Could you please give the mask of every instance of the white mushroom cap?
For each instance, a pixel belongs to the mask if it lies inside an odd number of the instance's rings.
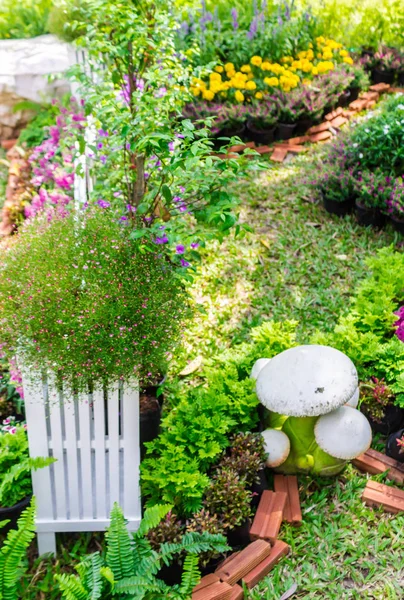
[[[356,368],[350,359],[341,352],[331,347],[316,345],[304,345],[289,349],[275,356],[260,372],[257,379],[256,390],[259,399],[266,408],[280,414],[299,417],[308,416],[316,416],[328,413],[345,404],[352,396],[358,385],[358,378]]]
[[[336,410],[320,417],[317,421],[315,427],[315,437],[318,444],[322,450],[334,457],[345,460],[350,460],[358,456],[367,450],[370,446],[372,439],[372,433],[370,425],[365,416],[359,411],[349,406],[342,406]]]
[[[290,441],[287,435],[282,431],[270,428],[265,430],[260,434],[263,436],[265,443],[265,450],[268,454],[266,465],[269,467],[276,467],[282,464],[287,459],[290,452]]]
[[[271,359],[267,358],[260,358],[255,362],[251,371],[250,378],[256,380],[261,370],[269,363]]]
[[[356,408],[358,404],[360,395],[360,393],[359,386],[355,391],[351,398],[344,404],[353,408]]]

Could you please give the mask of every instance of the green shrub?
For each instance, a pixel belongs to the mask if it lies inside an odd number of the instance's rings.
[[[50,12],[47,24],[48,31],[65,41],[70,42],[81,36],[85,33],[87,21],[86,16],[86,12],[89,4],[88,0],[56,0]]]
[[[50,126],[54,125],[56,116],[60,113],[55,104],[42,106],[31,102],[21,102],[15,106],[15,110],[34,110],[36,114],[20,134],[19,139],[19,144],[24,144],[29,148],[33,148],[41,144],[48,136],[48,131]]]
[[[167,351],[178,338],[185,319],[187,299],[182,283],[174,269],[157,248],[148,250],[128,235],[126,221],[122,221],[108,208],[95,207],[83,213],[53,218],[49,224],[45,217],[34,220],[26,226],[18,241],[2,259],[0,267],[0,319],[2,326],[2,338],[11,353],[18,347],[21,359],[28,368],[47,368],[55,372],[60,382],[70,389],[87,390],[89,385],[104,384],[122,378],[154,376],[163,370]]]
[[[48,19],[52,5],[52,0],[18,0],[18,3],[11,0],[2,0],[0,7],[0,39],[17,38],[32,38],[44,34],[48,32],[47,25]]]

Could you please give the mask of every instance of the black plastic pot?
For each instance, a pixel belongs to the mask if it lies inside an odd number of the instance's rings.
[[[404,220],[395,218],[394,216],[390,216],[390,220],[394,229],[403,235],[404,235]]]
[[[379,228],[383,227],[386,219],[384,214],[382,214],[378,208],[370,208],[360,204],[361,203],[355,202],[355,210],[356,216],[358,223],[364,226],[371,226]]]
[[[242,138],[245,132],[245,125],[244,123],[236,127],[228,128],[224,128],[217,133],[214,137],[215,138],[214,143],[214,148],[219,149],[224,145],[226,145],[229,141],[217,139],[222,137],[229,138],[236,136]]]
[[[361,411],[368,419],[373,431],[376,433],[380,433],[386,435],[398,430],[404,423],[404,410],[397,406],[393,405],[389,405],[385,408],[384,412],[384,416],[380,422],[375,420],[366,410],[362,404]]]
[[[398,73],[398,78],[397,83],[399,87],[400,87],[404,86],[404,71]]]
[[[394,82],[395,72],[394,70],[389,70],[383,71],[376,68],[372,71],[372,80],[374,84],[382,83],[391,84]]]
[[[9,507],[0,508],[0,522],[6,520],[10,520],[10,522],[1,529],[0,533],[5,534],[12,529],[16,527],[18,520],[23,510],[29,506],[31,499],[31,495],[26,497],[14,505]]]
[[[206,565],[199,565],[199,568],[202,576],[209,574],[214,572],[224,560],[224,555],[220,555],[219,557],[211,559]]]
[[[180,583],[182,575],[182,565],[177,564],[173,564],[168,566],[164,565],[162,567],[156,576],[163,581],[168,585],[172,586]]]
[[[141,459],[143,459],[146,453],[146,443],[154,440],[158,436],[161,418],[161,409],[156,399],[155,409],[140,414],[140,422],[139,426],[140,430],[140,441]]]
[[[287,140],[293,137],[295,132],[296,126],[296,124],[278,123],[277,136],[276,136],[278,140]]]
[[[265,469],[261,469],[257,474],[257,481],[254,481],[251,487],[252,497],[251,504],[253,507],[257,507],[261,498],[263,491],[268,490],[269,488],[267,479]]]
[[[358,99],[361,88],[359,87],[352,87],[349,89],[350,93],[350,97],[349,102],[352,102]]]
[[[245,522],[227,533],[227,537],[228,543],[231,547],[235,548],[241,546],[245,546],[249,544],[251,540],[249,536],[250,526],[250,521],[248,518]]]
[[[396,442],[404,436],[404,429],[402,429],[390,435],[386,443],[386,455],[400,462],[404,462],[404,449]]]
[[[267,145],[271,144],[274,140],[276,127],[275,125],[267,129],[260,129],[255,126],[252,120],[248,120],[246,127],[246,134],[248,138],[258,144]]]
[[[351,99],[351,93],[349,89],[347,89],[341,94],[338,100],[338,106],[343,107],[349,106],[347,105],[354,100]]]
[[[328,213],[333,214],[339,216],[344,216],[352,212],[353,206],[354,204],[353,200],[348,200],[341,202],[334,201],[327,198],[323,195],[323,203],[324,207]]]
[[[305,134],[314,124],[314,120],[310,117],[306,117],[299,120],[296,125],[295,133],[297,136]]]

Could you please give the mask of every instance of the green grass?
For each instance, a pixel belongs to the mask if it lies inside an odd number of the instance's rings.
[[[305,341],[316,328],[331,330],[342,310],[346,309],[348,300],[356,284],[366,273],[365,259],[379,248],[400,241],[398,235],[389,228],[380,232],[359,226],[352,215],[342,218],[330,216],[318,202],[309,183],[315,174],[319,153],[298,159],[289,165],[279,168],[271,168],[254,179],[242,183],[237,187],[243,199],[241,219],[252,226],[254,231],[243,239],[228,238],[222,245],[214,243],[206,249],[198,277],[192,288],[193,296],[202,311],[185,332],[185,350],[180,357],[180,365],[197,355],[209,355],[244,339],[248,334],[251,327],[267,319],[296,319],[300,322],[299,338]]]
[[[399,600],[403,598],[404,580],[403,539],[404,515],[387,515],[379,509],[374,510],[365,506],[361,501],[361,495],[366,483],[367,477],[349,466],[343,474],[334,480],[315,480],[308,477],[299,477],[303,517],[303,525],[299,528],[283,525],[280,537],[291,546],[291,554],[277,565],[268,577],[247,596],[252,600],[275,600],[296,583],[297,590],[293,598],[306,599],[343,600],[352,599]],[[376,476],[376,480],[383,481],[383,476]]]

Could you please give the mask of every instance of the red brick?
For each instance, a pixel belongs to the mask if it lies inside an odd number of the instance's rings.
[[[318,125],[314,126],[309,129],[307,133],[311,136],[313,134],[321,133],[325,131],[329,130],[330,126],[329,122],[327,121],[324,122]]]
[[[294,153],[298,153],[305,152],[309,149],[306,147],[302,146],[298,144],[289,144],[285,142],[282,142],[275,144],[275,149],[277,148],[281,148],[285,149],[289,152]]]
[[[386,512],[395,514],[397,513],[404,512],[404,491],[397,488],[378,483],[369,479],[362,495],[362,499],[366,505],[373,507],[381,507]]]
[[[192,600],[230,600],[232,592],[232,588],[228,583],[223,583],[219,581],[192,593]]]
[[[387,91],[390,93],[399,93],[404,94],[404,88],[394,87],[389,87],[391,88]]]
[[[391,88],[390,84],[384,83],[379,83],[377,84],[371,85],[369,89],[372,91],[376,91],[380,93],[382,93],[387,91]]]
[[[289,145],[298,145],[303,144],[310,141],[310,136],[308,135],[304,135],[302,136],[295,137],[293,138],[288,139],[290,140],[285,140],[284,144],[285,143]]]
[[[404,486],[404,465],[385,455],[370,448],[366,453],[362,454],[352,461],[355,467],[362,471],[372,474],[379,474],[387,471],[387,478]]]
[[[330,122],[330,125],[334,128],[339,128],[343,125],[347,123],[348,121],[346,118],[341,115],[339,116],[338,116]]]
[[[373,100],[377,101],[379,98],[379,93],[376,91],[369,91],[361,94],[360,97],[361,99],[365,99],[369,101],[372,100]]]
[[[202,577],[198,585],[194,588],[193,592],[195,592],[215,583],[219,582],[219,577],[213,573]]]
[[[255,586],[258,582],[262,580],[281,559],[281,558],[289,553],[290,549],[289,545],[282,541],[276,540],[269,556],[242,578],[243,583],[250,589]]]
[[[332,133],[329,131],[324,131],[310,136],[312,142],[318,142],[326,140],[332,137]]]
[[[324,118],[328,121],[330,121],[343,114],[343,109],[342,107],[338,107],[338,108],[332,111],[326,115],[325,116]]]
[[[244,598],[244,592],[241,586],[237,584],[231,589],[233,590],[231,596],[230,595],[230,600],[243,600]]]
[[[355,111],[358,112],[359,112],[365,109],[367,104],[367,100],[365,99],[357,99],[349,104],[350,109]]]
[[[16,139],[12,139],[10,140],[3,140],[1,143],[2,148],[5,150],[9,150],[15,146],[18,140]]]
[[[233,585],[239,581],[256,566],[262,562],[271,553],[271,545],[264,540],[258,539],[250,544],[245,548],[236,556],[225,565],[217,570],[216,573],[223,582]]]
[[[375,100],[371,100],[369,101],[368,101],[366,105],[366,109],[370,109],[372,108],[376,105],[376,101]]]
[[[257,152],[262,155],[265,154],[271,153],[273,150],[273,148],[265,145],[264,146],[260,146],[255,148],[256,152]]]
[[[267,539],[274,543],[278,535],[282,521],[284,506],[285,508],[287,494],[283,492],[274,492],[265,490],[262,495],[250,532],[250,539]]]
[[[270,159],[271,160],[275,162],[280,162],[280,163],[284,161],[287,155],[288,151],[285,147],[279,147],[274,149]]]
[[[298,526],[302,524],[302,514],[301,512],[297,476],[287,476],[276,474],[274,477],[274,488],[276,492],[283,492],[287,494],[286,504],[283,513],[283,520]]]

